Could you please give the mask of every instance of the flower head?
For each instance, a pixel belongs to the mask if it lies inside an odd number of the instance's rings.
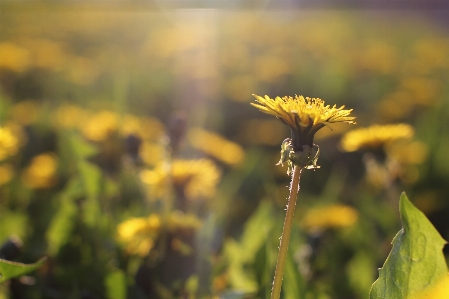
[[[220,135],[200,128],[195,128],[190,130],[188,134],[188,138],[191,142],[192,146],[200,150],[217,159],[230,165],[235,165],[241,162],[244,158],[244,150],[237,144],[233,142],[226,139]]]
[[[270,114],[275,116],[290,127],[292,131],[292,145],[295,150],[302,150],[302,145],[308,145],[311,149],[313,146],[313,139],[316,132],[323,127],[332,123],[343,122],[351,124],[355,124],[355,117],[349,116],[353,109],[345,110],[343,105],[339,109],[335,106],[325,105],[324,101],[318,98],[312,98],[300,96],[290,97],[276,97],[274,100],[267,96],[263,97],[254,95],[258,103],[250,103],[255,107],[265,113]]]
[[[149,217],[145,218],[132,218],[125,221],[119,224],[117,228],[117,237],[120,242],[124,244],[126,251],[130,254],[135,254],[143,257],[147,255],[154,246],[155,242],[160,230],[161,224],[160,217],[152,213]]]
[[[301,96],[289,97],[276,97],[274,100],[267,96],[263,97],[254,95],[258,103],[250,103],[255,107],[265,113],[273,115],[283,122],[291,128],[291,138],[287,138],[282,144],[281,149],[281,159],[278,164],[288,163],[288,168],[287,173],[290,174],[293,169],[293,165],[297,165],[301,168],[310,169],[320,168],[316,164],[319,154],[319,147],[313,143],[314,136],[317,131],[327,125],[332,123],[343,122],[351,124],[355,124],[355,117],[349,116],[353,109],[345,110],[343,105],[339,109],[335,106],[325,105],[324,101],[318,98],[310,98]]]
[[[344,151],[351,152],[363,149],[367,149],[374,150],[382,148],[387,144],[391,143],[391,142],[403,139],[409,139],[413,137],[414,133],[414,128],[407,124],[391,124],[389,125],[375,125],[350,131],[343,136],[341,143],[342,148]]]
[[[211,160],[207,159],[189,160],[177,159],[172,162],[171,168],[167,168],[167,165],[160,163],[152,170],[143,170],[140,174],[141,179],[150,189],[153,196],[160,197],[168,192],[167,187],[172,183],[173,187],[184,195],[188,200],[193,201],[202,198],[211,198],[214,196],[221,174],[220,170]]]
[[[51,153],[44,153],[34,157],[31,161],[30,165],[26,168],[22,174],[22,179],[25,184],[29,187],[34,189],[49,188],[53,186],[57,183],[57,171],[58,163],[57,159],[55,155]]]
[[[358,219],[358,212],[353,208],[349,206],[340,204],[333,204],[327,206],[317,207],[310,210],[307,213],[303,218],[301,222],[303,227],[310,231],[318,231],[330,228],[340,228],[352,226]]]

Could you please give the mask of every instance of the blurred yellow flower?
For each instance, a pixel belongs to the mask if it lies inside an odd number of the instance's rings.
[[[192,146],[197,149],[219,160],[228,164],[233,165],[240,163],[243,159],[245,154],[243,149],[237,144],[226,139],[222,136],[218,134],[211,132],[205,130],[200,128],[193,128],[188,133],[188,138]]]
[[[9,127],[1,127],[0,125],[0,161],[1,161],[7,158],[16,154],[18,150],[19,146],[19,139],[14,135],[13,130]]]
[[[94,141],[102,141],[108,138],[113,131],[117,130],[118,125],[118,121],[117,116],[115,113],[108,111],[101,111],[96,113],[89,118],[85,124],[81,124],[81,130],[84,136],[88,139]]]
[[[56,172],[58,163],[56,158],[54,154],[45,153],[34,157],[31,162],[29,166],[23,171],[22,175],[22,179],[25,184],[31,188],[48,188],[53,186],[57,181]]]
[[[168,192],[172,192],[166,188],[172,186],[177,190],[181,190],[188,200],[193,200],[199,198],[210,198],[214,196],[216,191],[216,185],[218,184],[221,174],[217,167],[211,160],[205,159],[197,160],[174,160],[170,169],[165,163],[160,163],[152,170],[144,170],[140,173],[140,177],[143,182],[148,185],[151,195],[157,197],[161,197]]]
[[[302,150],[302,145],[308,145],[311,149],[313,146],[313,139],[316,132],[324,126],[334,123],[343,122],[351,124],[355,124],[355,117],[349,116],[353,109],[343,110],[344,106],[337,108],[335,104],[332,108],[330,105],[325,106],[325,102],[318,98],[312,98],[300,96],[290,97],[277,97],[273,100],[267,96],[263,97],[254,95],[258,103],[250,103],[261,111],[275,116],[290,127],[292,131],[292,141],[293,145],[296,150]]]
[[[126,136],[129,135],[135,135],[141,137],[140,135],[140,131],[142,130],[141,126],[142,127],[140,119],[136,116],[130,114],[126,114],[123,118],[121,125],[121,133]]]
[[[358,219],[358,212],[353,208],[349,206],[340,204],[333,204],[326,206],[314,208],[307,211],[307,212],[301,221],[301,225],[305,228],[310,231],[314,231],[326,229],[331,228],[338,228],[351,226],[355,224]]]
[[[0,68],[5,68],[17,72],[22,72],[28,67],[29,63],[29,54],[28,50],[10,42],[2,42],[0,45]]]
[[[124,245],[126,250],[129,254],[136,255],[143,257],[147,255],[154,246],[156,239],[160,232],[161,222],[159,216],[152,214],[146,218],[131,218],[119,224],[117,228],[117,239]]]
[[[1,165],[0,166],[0,186],[10,181],[12,178],[14,174],[14,170],[11,164],[3,164]]]
[[[165,132],[165,128],[163,124],[158,120],[155,118],[147,117],[143,117],[145,118],[141,118],[140,132],[140,136],[145,140],[154,141],[159,141],[162,136],[164,136]]]
[[[149,141],[144,141],[139,148],[139,155],[145,164],[150,166],[154,166],[163,161],[165,155],[166,147],[165,148],[162,144],[147,142]]]
[[[414,134],[414,130],[409,124],[392,124],[388,125],[373,125],[369,127],[353,130],[347,133],[342,137],[341,144],[343,150],[349,152],[365,149],[374,149],[383,148],[388,143],[402,139],[410,139]]]
[[[423,291],[412,297],[414,299],[445,299],[449,298],[449,275],[445,277],[436,284],[434,285],[429,287]]]

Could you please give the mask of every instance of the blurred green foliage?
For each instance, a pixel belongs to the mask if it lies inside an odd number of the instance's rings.
[[[426,214],[445,240],[449,238],[448,214],[449,162],[446,151],[449,144],[448,118],[449,40],[447,23],[417,12],[402,11],[314,10],[165,10],[126,6],[50,5],[1,3],[0,12],[0,238],[6,244],[13,234],[24,242],[13,255],[2,258],[30,264],[47,255],[48,261],[29,279],[14,279],[0,286],[0,297],[18,298],[267,298],[270,290],[288,190],[286,168],[277,167],[281,142],[290,134],[285,125],[251,108],[252,94],[279,96],[301,94],[353,109],[360,129],[372,125],[407,123],[412,127],[412,136],[379,141],[346,153],[340,140],[351,127],[339,124],[317,133],[315,141],[320,147],[319,170],[303,173],[284,282],[283,298],[365,298],[391,248],[390,242],[400,226],[397,210],[399,194],[405,189],[416,206]]]

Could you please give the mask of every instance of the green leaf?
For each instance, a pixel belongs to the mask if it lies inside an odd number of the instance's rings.
[[[241,245],[243,249],[242,255],[244,255],[246,259],[250,261],[253,260],[256,253],[260,247],[264,245],[274,223],[273,219],[271,202],[267,201],[261,201],[258,208],[246,223],[241,240]]]
[[[39,260],[35,263],[31,264],[26,264],[14,262],[2,259],[0,259],[0,283],[9,279],[21,276],[33,271],[40,267],[45,261],[47,259],[44,257]]]
[[[240,242],[233,240],[228,240],[225,244],[225,254],[228,258],[230,283],[233,288],[249,293],[257,291],[257,283],[253,272],[248,270],[248,265],[252,264],[260,247],[264,245],[273,225],[273,221],[271,205],[268,201],[262,201],[258,208],[246,223]]]
[[[401,299],[406,299],[443,279],[447,274],[447,268],[442,249],[446,242],[421,211],[420,211],[410,202],[405,193],[402,193],[400,200],[400,212],[403,227],[394,238],[392,243],[393,247],[383,266],[379,271],[379,277],[374,283],[370,292],[370,299],[390,298]]]
[[[50,255],[56,255],[61,247],[62,246],[67,243],[72,233],[79,210],[75,202],[75,198],[82,192],[81,183],[78,178],[73,178],[68,185],[59,198],[59,207],[48,228],[46,235],[48,243],[48,251]]]
[[[109,273],[105,279],[105,285],[107,293],[107,298],[110,299],[125,299],[127,295],[126,278],[125,273],[121,270],[114,270],[113,272]]]
[[[299,271],[297,263],[294,261],[292,249],[287,252],[287,258],[285,267],[284,278],[282,288],[286,299],[291,299],[304,298],[304,281]]]
[[[94,227],[97,223],[98,217],[101,212],[99,201],[99,196],[102,190],[102,182],[103,178],[101,169],[96,165],[88,161],[87,159],[98,152],[96,148],[84,140],[77,134],[69,134],[69,143],[71,147],[72,157],[76,163],[84,191],[86,195],[86,201],[84,205],[84,219],[87,224]]]
[[[82,137],[77,134],[73,133],[69,135],[69,141],[71,146],[71,150],[78,160],[79,159],[83,159],[88,158],[98,153],[98,149],[94,146],[90,144],[86,141],[82,139]]]
[[[85,161],[79,161],[79,169],[81,177],[82,182],[87,196],[86,201],[84,205],[84,217],[87,224],[94,227],[98,220],[98,218],[101,212],[99,201],[99,195],[101,191],[101,186],[102,176],[101,169],[97,166],[89,162]]]

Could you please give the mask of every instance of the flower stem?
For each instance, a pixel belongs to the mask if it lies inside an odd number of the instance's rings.
[[[271,299],[279,299],[280,297],[281,290],[284,271],[291,231],[293,219],[297,198],[297,194],[299,189],[299,185],[300,177],[302,169],[295,165],[293,171],[290,187],[290,191],[285,219],[280,244],[275,273],[271,295]]]

